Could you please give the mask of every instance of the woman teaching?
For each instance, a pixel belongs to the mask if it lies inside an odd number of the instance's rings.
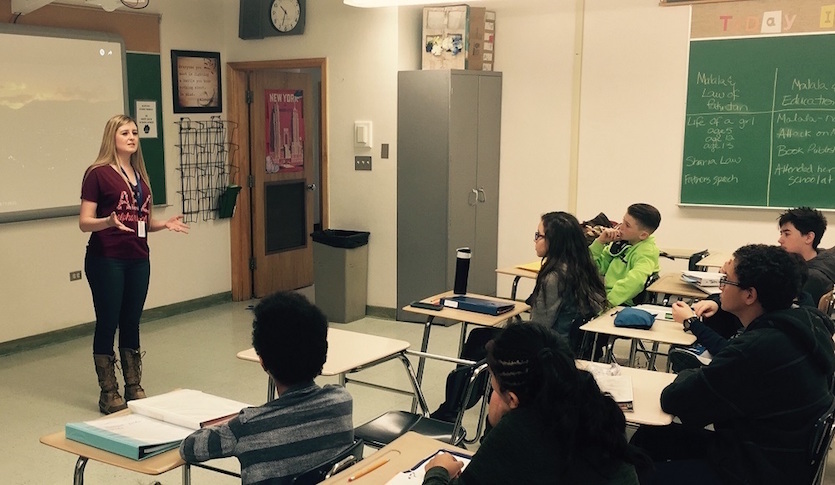
[[[79,226],[82,231],[91,233],[85,256],[85,273],[91,289],[96,318],[93,346],[94,362],[100,388],[99,408],[102,413],[107,414],[127,408],[126,400],[145,398],[145,393],[141,385],[141,358],[139,336],[139,323],[149,285],[150,267],[147,233],[164,229],[187,233],[189,227],[183,223],[181,214],[164,221],[152,218],[152,197],[135,121],[126,115],[116,115],[106,123],[98,156],[95,161],[85,172],[82,184]],[[124,398],[119,394],[115,371],[114,338],[119,329],[119,348],[125,385]]]

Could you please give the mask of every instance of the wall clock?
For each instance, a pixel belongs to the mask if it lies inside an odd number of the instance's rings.
[[[239,39],[260,39],[271,36],[303,35],[306,18],[306,0],[240,0],[239,17]]]

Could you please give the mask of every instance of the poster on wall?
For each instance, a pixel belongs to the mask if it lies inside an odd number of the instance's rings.
[[[281,89],[279,90],[265,90],[265,106],[266,132],[265,136],[266,152],[266,173],[289,172],[299,172],[304,170],[304,116],[302,103],[303,97],[303,90],[295,90]]]

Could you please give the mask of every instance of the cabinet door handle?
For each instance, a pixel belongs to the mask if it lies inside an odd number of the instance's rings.
[[[480,187],[477,191],[477,201],[481,203],[485,203],[486,201],[486,196],[483,187]]]
[[[471,189],[471,193],[468,194],[467,198],[467,202],[469,206],[475,206],[479,199],[478,191],[475,189]]]

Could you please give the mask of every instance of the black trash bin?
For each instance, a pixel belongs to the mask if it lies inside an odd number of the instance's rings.
[[[312,233],[315,298],[316,305],[325,313],[331,322],[346,323],[360,319],[366,316],[368,268],[368,246],[369,232],[346,230],[329,229]]]

